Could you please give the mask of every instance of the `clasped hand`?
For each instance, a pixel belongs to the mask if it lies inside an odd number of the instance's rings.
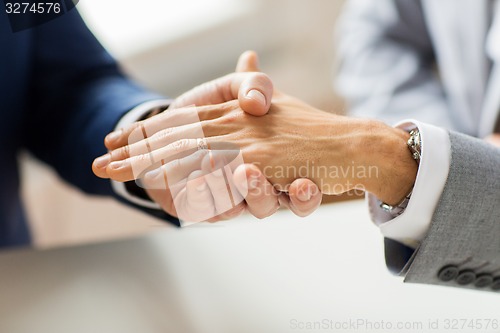
[[[247,210],[258,218],[264,218],[274,213],[281,205],[289,208],[298,216],[306,216],[316,209],[321,201],[321,194],[313,181],[298,177],[279,180],[275,177],[266,178],[257,166],[267,166],[274,157],[285,156],[287,140],[279,140],[274,147],[259,147],[263,141],[274,142],[281,127],[272,128],[278,119],[271,115],[277,112],[268,113],[273,95],[273,87],[269,77],[258,72],[256,55],[250,51],[241,56],[235,73],[202,85],[181,96],[163,113],[114,132],[106,137],[105,144],[110,152],[94,161],[93,170],[97,176],[122,182],[135,180],[138,185],[144,188],[151,199],[156,202],[168,213],[186,221],[216,221],[232,218]],[[262,131],[257,132],[256,127],[263,124]],[[287,162],[286,157],[278,163]],[[254,163],[245,164],[246,160]]]

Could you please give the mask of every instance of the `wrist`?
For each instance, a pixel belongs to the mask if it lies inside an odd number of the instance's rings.
[[[319,163],[312,166],[334,166],[326,172],[312,172],[316,177],[311,178],[320,188],[323,194],[336,195],[347,192],[354,189],[363,191],[374,188],[378,182],[380,166],[373,153],[378,147],[379,138],[384,136],[381,129],[387,130],[382,123],[371,120],[336,116],[328,121],[322,123],[320,129],[316,130],[314,138],[315,142],[314,146],[319,148],[315,152],[318,157]]]
[[[413,158],[407,144],[410,134],[403,130],[391,127],[379,122],[370,120],[366,121],[365,134],[361,137],[357,151],[362,152],[358,155],[363,159],[364,165],[377,169],[376,174],[366,178],[362,183],[365,187],[365,190],[373,194],[380,200],[391,205],[396,205],[402,201],[411,191],[415,182],[418,169],[418,165]]]

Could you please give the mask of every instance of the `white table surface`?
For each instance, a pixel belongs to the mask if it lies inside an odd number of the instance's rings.
[[[500,321],[500,294],[431,286],[403,284],[401,279],[390,275],[384,265],[381,238],[377,229],[371,225],[363,201],[355,201],[321,207],[313,216],[301,220],[284,211],[267,220],[259,221],[249,217],[218,225],[199,225],[179,230],[157,230],[147,237],[92,245],[43,251],[24,250],[0,253],[0,333],[85,333],[228,332],[234,333],[253,332],[389,332],[388,325],[396,332],[499,332],[491,325],[489,330],[472,328],[446,330],[447,320],[489,320]],[[328,326],[298,330],[299,323],[305,326],[309,322],[320,322]],[[412,327],[396,329],[396,325],[408,325]]]

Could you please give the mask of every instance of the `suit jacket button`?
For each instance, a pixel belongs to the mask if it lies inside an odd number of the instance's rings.
[[[492,284],[493,282],[493,276],[489,274],[481,274],[479,275],[478,275],[475,281],[474,285],[479,288],[483,288],[488,286]]]
[[[465,270],[460,272],[456,279],[456,282],[460,285],[467,285],[473,282],[476,278],[476,274],[471,270]]]
[[[499,291],[500,289],[500,277],[495,277],[491,286],[491,289],[495,291]]]
[[[439,279],[444,282],[448,282],[453,280],[458,276],[459,272],[458,268],[453,265],[449,265],[444,267],[439,271],[438,276]]]

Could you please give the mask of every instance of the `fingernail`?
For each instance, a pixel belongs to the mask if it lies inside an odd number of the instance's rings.
[[[107,141],[110,142],[114,142],[118,140],[121,136],[122,132],[121,128],[120,130],[109,133],[106,137]]]
[[[312,190],[310,186],[306,186],[308,187],[303,188],[298,192],[297,196],[299,200],[305,202],[310,200],[312,196]]]
[[[104,168],[109,164],[111,159],[110,154],[107,154],[100,157],[95,160],[95,166],[98,168]]]
[[[256,101],[262,105],[266,105],[266,100],[265,96],[259,91],[254,89],[252,90],[251,90],[247,93],[246,97],[252,99]]]
[[[115,161],[117,162],[113,162],[109,164],[109,168],[113,169],[114,170],[120,169],[123,165],[124,164],[120,161]]]

